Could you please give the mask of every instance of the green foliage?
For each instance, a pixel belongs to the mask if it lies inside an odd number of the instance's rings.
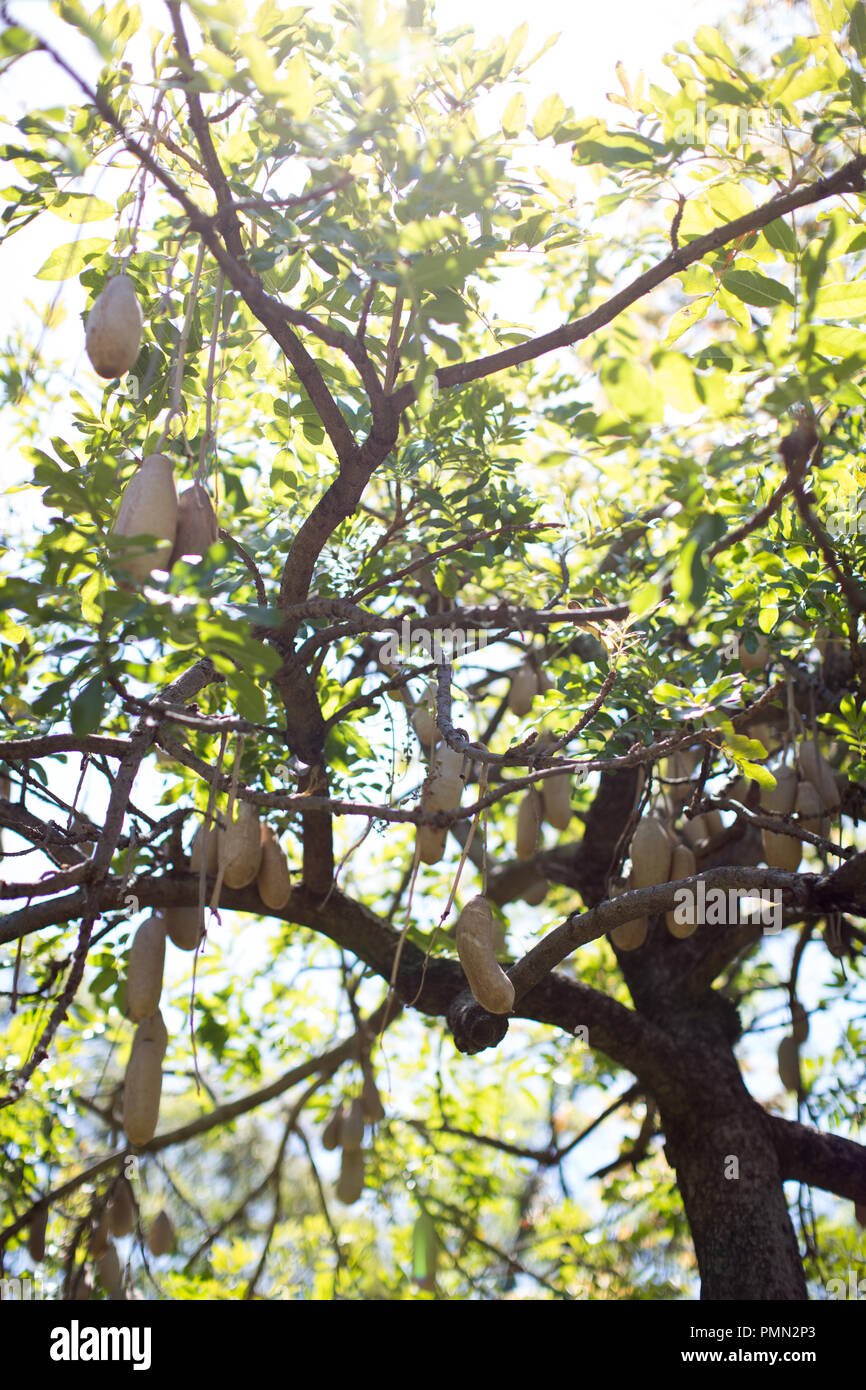
[[[196,75],[158,33],[144,71],[124,57],[141,21],[135,5],[91,8],[63,0],[56,32],[79,31],[100,55],[99,93],[208,217],[217,206],[191,123],[189,94],[200,100],[225,182],[218,197],[238,204],[246,266],[318,362],[327,392],[359,444],[376,435],[369,386],[340,341],[364,341],[373,373],[408,392],[400,433],[351,510],[330,529],[315,562],[310,599],[350,599],[382,619],[481,607],[527,611],[628,603],[632,617],[579,631],[512,624],[455,664],[454,723],[502,754],[536,731],[566,735],[615,671],[614,690],[568,750],[580,760],[609,760],[682,731],[713,730],[712,797],[740,772],[766,785],[764,746],[732,722],[766,680],[734,664],[726,645],[734,634],[765,633],[780,674],[800,666],[820,678],[817,629],[857,652],[858,618],[791,496],[747,528],[786,478],[777,445],[803,409],[817,416],[822,447],[808,478],[815,515],[862,514],[866,289],[860,187],[774,219],[684,264],[570,345],[519,356],[537,328],[510,316],[509,288],[530,264],[539,313],[573,322],[594,314],[639,273],[805,178],[829,176],[856,152],[865,107],[863,6],[813,2],[814,30],[761,57],[739,32],[704,28],[667,58],[671,89],[622,78],[619,121],[573,112],[554,92],[529,111],[525,29],[482,49],[467,25],[447,34],[405,23],[405,5],[337,4],[327,25],[302,6],[190,0],[183,8]],[[87,738],[129,736],[146,700],[204,655],[219,673],[132,793],[139,844],[116,847],[110,872],[146,883],[178,871],[220,755],[220,717],[248,722],[238,777],[261,793],[301,789],[286,743],[285,641],[276,640],[283,569],[318,502],[344,473],[331,428],[258,311],[208,253],[195,280],[199,236],[178,202],[119,154],[117,133],[86,96],[76,108],[33,110],[5,131],[4,237],[54,217],[59,241],[35,277],[89,309],[112,274],[130,274],[145,318],[141,353],[126,379],[97,383],[81,356],[72,385],[46,357],[57,322],[47,312],[35,343],[8,338],[0,372],[35,534],[5,532],[0,591],[0,698],[10,740],[72,731],[82,746],[15,764],[13,782],[53,821],[69,809],[78,772],[108,756]],[[305,1081],[135,1164],[134,1192],[146,1219],[170,1202],[180,1252],[148,1271],[136,1234],[124,1248],[130,1283],[150,1298],[669,1299],[696,1296],[696,1265],[680,1200],[655,1127],[637,1148],[648,1104],[621,1063],[542,1024],[515,1021],[494,1062],[461,1055],[441,1022],[407,1008],[372,1054],[388,1117],[365,1134],[365,1195],[349,1207],[332,1195],[338,1165],[318,1142],[333,1105],[360,1092],[363,1072],[350,1058],[302,1098]],[[382,973],[333,931],[222,910],[197,961],[170,950],[162,1007],[169,1029],[160,1135],[259,1089],[345,1038],[382,999]],[[21,1100],[0,1110],[0,1190],[11,1218],[120,1140],[119,1090],[132,1033],[123,1015],[130,916],[112,907],[99,922],[79,995]],[[414,808],[425,769],[402,702],[368,638],[346,626],[319,648],[319,634],[346,615],[307,611],[294,620],[326,725],[327,794],[363,807]],[[109,568],[111,519],[139,460],[161,446],[186,486],[204,461],[223,534],[202,559],[137,588],[118,587]],[[460,852],[456,841],[408,895],[413,826],[348,815],[335,821],[339,889],[440,962],[456,958],[445,906]],[[823,951],[814,922],[806,931],[813,1007],[832,1021],[808,1065],[809,1119],[855,1135],[862,1121],[863,953],[854,946],[844,970]],[[76,946],[74,920],[25,936],[19,966],[7,949],[2,1070],[10,1083],[40,1037]],[[781,1028],[791,951],[742,955],[720,986],[743,1010],[748,1048],[760,1029]],[[88,1217],[118,1170],[115,1163],[78,1187],[51,1216],[45,1272],[60,1284],[72,1247],[84,1259]],[[796,1211],[814,1279],[847,1267],[864,1247],[846,1209]],[[510,898],[502,908],[510,961],[581,905],[566,873],[536,910]],[[855,692],[818,718],[836,770],[857,781],[866,767],[861,696]],[[600,940],[572,957],[581,984],[626,1003],[630,996],[609,941]],[[528,653],[541,657],[552,684],[525,721],[503,708],[510,670]],[[562,1152],[620,1092],[623,1103],[593,1149],[601,1187]],[[492,869],[512,859],[515,796],[494,801],[484,827]],[[296,806],[268,812],[298,876],[305,825]],[[862,531],[838,539],[838,561],[853,583],[866,584]],[[0,37],[0,66],[25,65],[36,40],[14,25]],[[447,369],[512,349],[517,359],[449,386]],[[425,699],[430,662],[411,659],[409,707]],[[573,790],[576,815],[588,817],[599,786],[597,771]],[[89,783],[85,808],[99,826],[106,798]],[[9,1242],[12,1267],[26,1268],[25,1231]],[[483,123],[482,98],[504,98],[493,130]],[[460,894],[480,891],[480,864],[469,861]],[[803,871],[824,872],[821,854],[807,847]],[[109,219],[114,236],[89,236],[87,223]]]

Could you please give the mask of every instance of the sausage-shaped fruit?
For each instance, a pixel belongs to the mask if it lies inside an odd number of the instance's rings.
[[[645,915],[625,922],[612,929],[610,933],[611,938],[618,948],[626,951],[636,949],[643,945],[646,938],[648,927],[648,919]]]
[[[802,857],[802,842],[794,836],[779,834],[763,829],[761,833],[764,857],[768,867],[782,870],[793,873],[797,871]]]
[[[362,1144],[365,1121],[363,1104],[360,1097],[356,1097],[349,1106],[343,1121],[341,1133],[341,1146],[344,1151],[360,1151]]]
[[[799,1056],[797,1044],[793,1036],[786,1036],[779,1045],[777,1057],[780,1080],[786,1090],[796,1093],[799,1088]]]
[[[153,1220],[149,1228],[147,1236],[147,1247],[153,1255],[157,1257],[173,1252],[175,1244],[175,1231],[170,1218],[163,1208]]]
[[[543,779],[540,784],[544,811],[544,817],[551,826],[559,830],[567,829],[572,816],[571,795],[571,778],[567,773]]]
[[[192,842],[190,852],[190,870],[194,875],[200,872],[203,854],[206,859],[206,875],[215,876],[218,871],[220,829],[212,826],[206,837],[203,825],[198,826]]]
[[[112,560],[112,565],[140,582],[145,582],[154,569],[167,569],[176,533],[178,507],[172,460],[161,453],[146,456],[126,487],[110,534],[116,536],[142,538],[137,546],[128,546]],[[144,537],[153,537],[158,542],[146,541]]]
[[[514,1005],[514,986],[496,960],[495,949],[495,924],[489,903],[484,895],[477,895],[465,905],[458,918],[456,926],[456,942],[459,958],[474,998],[483,1008],[494,1014],[508,1014]]]
[[[189,558],[201,559],[208,549],[217,540],[218,526],[217,517],[207,491],[201,483],[196,482],[179,496],[178,503],[176,531],[168,566],[169,570],[179,560]]]
[[[274,910],[279,910],[284,907],[291,893],[291,883],[288,862],[275,833],[267,823],[263,823],[261,831],[261,860],[257,877],[257,884],[259,895],[266,906]]]
[[[262,838],[261,823],[254,807],[244,800],[237,808],[235,818],[226,827],[223,835],[220,839],[220,851],[224,858],[224,882],[228,888],[239,889],[247,886],[255,880],[259,871],[262,853]]]
[[[630,852],[632,863],[632,884],[635,889],[645,888],[668,881],[672,852],[672,844],[667,830],[660,820],[652,816],[645,815],[640,820],[632,837]]]
[[[29,1224],[28,1233],[28,1251],[31,1258],[34,1262],[38,1263],[44,1260],[46,1235],[48,1218],[48,1207],[41,1201],[35,1208]]]
[[[107,1210],[109,1225],[112,1234],[117,1237],[122,1237],[131,1233],[135,1226],[135,1205],[130,1184],[126,1176],[121,1176],[114,1186]]]
[[[686,939],[694,933],[697,925],[697,909],[694,897],[690,902],[670,910],[665,915],[666,926],[671,935],[678,939]],[[688,845],[678,845],[674,848],[671,865],[670,881],[675,882],[692,877],[696,872],[696,864],[694,852]]]
[[[120,1263],[116,1248],[110,1241],[104,1252],[97,1260],[97,1271],[101,1284],[112,1300],[118,1300],[123,1299],[122,1275]]]
[[[823,810],[836,810],[840,804],[839,788],[831,766],[816,747],[812,741],[806,740],[799,745],[797,752],[798,763],[802,774],[815,788],[819,796]]]
[[[533,856],[539,845],[541,833],[542,808],[541,799],[537,791],[531,787],[521,799],[518,807],[516,827],[516,851],[518,858],[525,859]]]
[[[153,1137],[158,1120],[161,1091],[164,1048],[154,1019],[158,1017],[164,1031],[161,1016],[157,1014],[153,1019],[146,1019],[139,1025],[127,1066],[124,1085],[123,1118],[124,1129],[130,1142],[138,1146],[145,1144]]]
[[[365,1163],[365,1157],[361,1148],[348,1150],[344,1147],[342,1153],[340,1173],[336,1189],[338,1200],[345,1205],[351,1205],[361,1197],[364,1185]]]
[[[127,1014],[137,1022],[153,1015],[158,1008],[162,987],[164,965],[166,928],[162,918],[153,914],[137,928],[130,950],[127,979]]]
[[[343,1126],[345,1118],[345,1111],[343,1105],[339,1104],[332,1113],[322,1133],[322,1146],[328,1151],[332,1151],[341,1146]]]
[[[163,909],[163,918],[167,936],[177,948],[186,951],[195,951],[202,937],[199,908],[195,907],[171,907]]]
[[[132,367],[140,349],[142,333],[142,315],[132,280],[127,275],[119,275],[109,280],[92,305],[86,324],[86,351],[95,371],[106,380],[120,377]]]
[[[508,706],[512,713],[520,717],[527,715],[530,711],[538,691],[538,677],[534,668],[528,663],[524,663],[513,673],[508,698]]]

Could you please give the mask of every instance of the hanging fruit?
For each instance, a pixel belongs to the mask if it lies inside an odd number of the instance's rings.
[[[536,696],[539,692],[538,675],[534,667],[525,661],[517,668],[512,677],[508,698],[508,707],[516,716],[523,717],[530,712]]]
[[[228,888],[239,889],[247,886],[255,880],[259,871],[262,855],[262,826],[254,806],[243,800],[236,809],[235,817],[226,827],[219,844],[224,866],[224,883]]]
[[[467,903],[459,915],[456,927],[456,940],[458,955],[473,996],[482,1007],[495,1014],[508,1014],[514,1005],[514,986],[497,961],[494,948],[495,924],[487,898],[478,894]]]
[[[217,517],[206,488],[197,481],[180,495],[178,502],[176,532],[168,566],[170,570],[178,560],[193,558],[200,560],[209,548],[217,541],[218,527]]]
[[[137,1022],[152,1016],[158,1008],[162,987],[165,953],[165,924],[159,916],[153,915],[144,921],[138,928],[133,939],[128,961],[126,1008],[128,1016]]]
[[[159,1112],[162,1078],[162,1063],[168,1036],[161,1015],[158,1010],[152,1017],[144,1020],[138,1026],[127,1066],[124,1085],[123,1116],[124,1129],[131,1144],[139,1146],[148,1143],[155,1133]]]
[[[201,924],[199,908],[195,907],[170,907],[163,909],[163,919],[167,936],[177,948],[186,951],[195,951],[203,935]]]
[[[291,879],[287,860],[276,835],[267,823],[262,823],[261,834],[261,859],[257,877],[258,893],[265,905],[276,911],[282,909],[288,901],[291,891]]]
[[[155,569],[167,570],[176,534],[178,506],[172,460],[163,454],[147,455],[126,486],[109,536],[142,537],[138,547],[126,547],[112,557],[112,568],[144,583]]]
[[[672,852],[672,843],[666,827],[656,816],[644,814],[633,833],[630,849],[632,864],[632,884],[635,889],[645,888],[668,881]]]
[[[693,896],[691,902],[667,911],[665,915],[666,926],[671,935],[678,939],[686,939],[693,934],[698,924],[696,903]],[[676,882],[692,877],[696,872],[696,862],[693,850],[688,845],[677,845],[673,851],[669,881]]]
[[[175,1245],[175,1231],[170,1218],[163,1208],[154,1219],[149,1228],[147,1236],[147,1247],[154,1256],[158,1257],[172,1252]]]
[[[86,352],[95,370],[102,378],[111,379],[124,375],[134,364],[140,349],[142,333],[142,315],[132,280],[127,275],[119,275],[109,280],[92,305],[86,324]]]
[[[516,825],[516,852],[519,859],[526,859],[532,857],[538,849],[541,835],[542,803],[539,794],[533,786],[526,791],[519,804]]]

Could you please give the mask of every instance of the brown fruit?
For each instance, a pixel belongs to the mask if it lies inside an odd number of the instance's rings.
[[[122,1273],[119,1259],[115,1246],[109,1241],[103,1254],[97,1259],[96,1264],[97,1271],[101,1284],[112,1300],[120,1300],[124,1298],[122,1283]]]
[[[128,1016],[136,1021],[140,1021],[153,1015],[158,1008],[162,986],[165,952],[165,924],[159,916],[153,914],[139,926],[134,936],[128,962],[126,1008]]]
[[[689,819],[684,819],[681,828],[681,832],[688,845],[694,847],[708,838],[708,827],[706,815],[699,814]]]
[[[524,663],[517,668],[512,677],[508,698],[508,708],[519,717],[527,715],[530,711],[538,691],[538,678],[535,669],[528,663]]]
[[[543,878],[539,878],[533,882],[527,890],[522,895],[523,901],[529,905],[535,906],[539,905],[544,901],[549,890],[549,884],[547,880]]]
[[[155,1217],[148,1230],[146,1241],[149,1250],[154,1256],[158,1257],[173,1252],[176,1238],[173,1223],[163,1208]]]
[[[807,1040],[809,1032],[809,1020],[803,1005],[795,1001],[791,1008],[792,1018],[792,1034],[795,1042],[798,1046]]]
[[[112,560],[112,567],[143,583],[155,569],[167,570],[176,532],[178,506],[172,460],[163,454],[153,454],[145,458],[125,488],[110,535],[141,539],[137,545],[124,547],[123,552],[118,551]]]
[[[630,852],[632,863],[632,884],[635,889],[645,888],[668,881],[672,852],[672,844],[667,830],[660,820],[650,815],[644,815],[639,822],[632,837]]]
[[[799,1056],[797,1044],[793,1037],[787,1036],[781,1042],[778,1049],[778,1069],[781,1082],[785,1089],[796,1094],[799,1088]]]
[[[372,1070],[369,1066],[365,1066],[361,1100],[365,1120],[371,1124],[377,1123],[385,1119],[386,1115]]]
[[[854,1211],[855,1215],[855,1219],[861,1228],[866,1228],[866,1204],[855,1204]]]
[[[153,1015],[141,1021],[137,1027],[132,1046],[133,1050],[144,1042],[152,1043],[158,1050],[161,1058],[164,1057],[167,1046],[168,1036],[166,1027],[160,1011],[158,1009]]]
[[[276,835],[269,825],[263,822],[261,830],[261,860],[257,878],[258,894],[266,905],[275,911],[284,907],[288,900],[291,892],[291,881],[287,860]]]
[[[91,1270],[83,1265],[79,1270],[72,1286],[72,1301],[91,1301],[93,1292],[93,1280]]]
[[[803,828],[817,834],[824,834],[828,828],[822,814],[822,800],[815,786],[809,780],[799,783],[795,804],[795,811],[802,819]]]
[[[832,767],[823,756],[812,741],[806,739],[798,745],[797,754],[799,766],[803,777],[813,784],[820,798],[822,810],[836,810],[841,804],[839,789]]]
[[[437,751],[432,775],[424,782],[419,809],[425,812],[452,811],[458,808],[461,801],[464,784],[460,774],[464,757],[446,745]],[[431,864],[438,862],[444,853],[448,834],[447,828],[418,826],[417,833],[421,861]]]
[[[682,907],[672,909],[665,913],[666,925],[671,935],[678,939],[686,939],[694,933],[697,925],[697,905],[693,900]],[[678,845],[674,848],[671,865],[670,880],[675,882],[692,877],[696,872],[695,856],[690,846]],[[678,917],[686,920],[677,921]]]
[[[220,842],[220,851],[224,858],[224,883],[228,888],[239,889],[247,886],[255,880],[259,871],[262,854],[262,838],[261,823],[254,807],[249,802],[241,802],[236,809],[236,816],[227,826]]]
[[[86,352],[95,370],[102,378],[111,379],[122,376],[133,366],[140,349],[142,333],[142,315],[132,280],[127,275],[119,275],[109,280],[92,305],[86,324]]]
[[[217,517],[206,489],[201,483],[196,482],[181,494],[178,500],[177,520],[175,538],[168,565],[169,570],[180,559],[201,559],[209,547],[216,542],[218,530]]]
[[[477,895],[466,904],[458,918],[455,931],[458,955],[472,993],[479,1004],[493,1014],[508,1014],[514,1005],[514,986],[497,962],[495,952],[495,924],[488,900],[482,895]]]
[[[780,869],[792,873],[797,871],[802,857],[802,842],[792,836],[779,834],[763,829],[761,833],[764,857],[768,867]]]
[[[787,815],[793,811],[797,792],[798,781],[795,769],[784,764],[770,771],[775,778],[775,787],[760,789],[760,806],[763,810],[773,813]]]
[[[206,836],[206,874],[210,876],[216,876],[218,868],[220,829],[212,827]],[[194,874],[200,873],[205,835],[203,824],[198,826],[192,842],[190,852],[190,871]]]
[[[122,1237],[134,1231],[136,1218],[135,1207],[131,1186],[126,1176],[121,1176],[113,1188],[112,1195],[107,1208],[109,1225],[112,1234],[116,1237]]]
[[[340,1172],[336,1190],[337,1199],[345,1205],[350,1205],[357,1201],[362,1194],[364,1185],[365,1161],[363,1152],[360,1148],[349,1150],[343,1147]]]
[[[172,907],[163,909],[163,918],[166,932],[169,938],[177,948],[186,951],[195,951],[202,937],[199,907]]]
[[[39,1263],[44,1259],[46,1234],[48,1218],[48,1208],[45,1204],[40,1202],[35,1208],[29,1224],[28,1233],[28,1251],[31,1258],[34,1262]]]
[[[345,1115],[344,1106],[340,1104],[335,1108],[322,1133],[322,1146],[328,1151],[332,1151],[341,1146],[342,1142],[342,1134]]]
[[[619,949],[626,951],[636,949],[643,945],[646,938],[648,927],[648,919],[645,915],[625,922],[612,929],[610,935],[612,940]]]
[[[123,1116],[124,1129],[131,1144],[139,1146],[147,1143],[154,1135],[158,1121],[162,1079],[162,1063],[164,1051],[153,1031],[152,1020],[144,1020],[139,1026],[127,1066],[124,1085]]]
[[[108,1247],[111,1230],[108,1206],[104,1205],[100,1214],[92,1223],[88,1239],[88,1252],[97,1259],[103,1255]]]
[[[516,827],[516,851],[518,858],[524,859],[532,857],[538,848],[541,834],[542,808],[541,798],[533,786],[528,789],[518,805]]]
[[[363,1105],[361,1100],[358,1096],[352,1102],[344,1116],[341,1133],[341,1146],[344,1152],[353,1152],[360,1151],[362,1143],[365,1122]]]
[[[718,810],[710,810],[705,814],[707,838],[711,839],[725,829],[724,824],[721,814]]]
[[[682,750],[678,750],[668,758],[663,760],[660,769],[660,775],[666,785],[665,789],[673,804],[678,807],[683,806],[691,794],[692,788],[685,783],[678,785],[668,785],[672,782],[679,782],[685,778],[690,778],[694,766],[689,755],[684,754]]]
[[[570,822],[572,813],[571,798],[571,779],[568,773],[543,779],[540,784],[544,813],[544,817],[551,826],[561,831],[566,829]]]
[[[739,644],[739,655],[742,668],[745,672],[766,669],[771,657],[770,650],[763,636],[759,635],[756,650],[750,653],[742,639]]]

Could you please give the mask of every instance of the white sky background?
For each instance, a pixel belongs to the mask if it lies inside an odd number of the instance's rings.
[[[700,24],[717,22],[729,9],[724,0],[610,0],[602,6],[595,0],[537,0],[529,7],[521,0],[436,0],[436,19],[443,29],[471,22],[483,44],[528,22],[531,33],[523,57],[535,52],[552,32],[561,32],[561,39],[530,72],[524,90],[530,114],[554,90],[579,117],[595,113],[615,123],[625,112],[606,103],[605,92],[620,90],[614,69],[620,60],[633,81],[641,69],[649,80],[669,89],[672,78],[660,58],[679,40],[688,38]],[[34,275],[57,244],[72,239],[76,232],[46,213],[0,247],[0,331],[4,338],[14,324],[33,336],[34,317],[26,301],[44,309],[58,289],[57,284],[35,280]],[[3,81],[0,108],[5,118],[13,120],[34,106],[57,106],[81,100],[79,89],[45,55],[22,58]],[[81,315],[85,296],[74,279],[59,286],[67,318],[46,341],[46,357],[61,355],[78,388],[98,403],[102,388],[86,360]],[[54,17],[46,0],[10,0],[10,16],[46,35],[92,82],[102,63],[89,44]],[[607,1128],[595,1146],[581,1146],[574,1168],[587,1171],[610,1155],[613,1133]],[[24,491],[5,500],[26,527],[40,524],[38,497]],[[146,46],[148,27],[168,28],[166,10],[160,0],[144,0],[140,38]],[[0,444],[6,460],[4,484],[27,475],[10,455],[11,430],[0,418]],[[512,285],[503,315],[512,321],[532,311],[532,299],[527,286],[515,295]],[[579,177],[564,148],[555,152],[548,141],[546,153],[558,176]],[[6,878],[28,878],[35,872],[33,855],[3,864]],[[96,818],[104,801],[104,782],[95,776],[83,805]],[[769,1070],[748,1079],[758,1096],[778,1093],[778,1082]],[[58,791],[71,796],[74,767],[61,771],[55,765]],[[83,236],[113,235],[114,223],[89,223],[80,229]],[[62,407],[45,435],[64,432]],[[772,951],[788,958],[788,942],[773,942]],[[765,1048],[756,1042],[748,1051],[766,1062]],[[323,16],[331,12],[330,3],[316,3],[311,7]],[[158,791],[160,780],[150,773],[147,791]],[[111,202],[111,193],[104,179],[98,191]],[[536,332],[548,326],[535,317]],[[533,925],[550,917],[542,911]],[[15,181],[7,176],[0,187]]]

